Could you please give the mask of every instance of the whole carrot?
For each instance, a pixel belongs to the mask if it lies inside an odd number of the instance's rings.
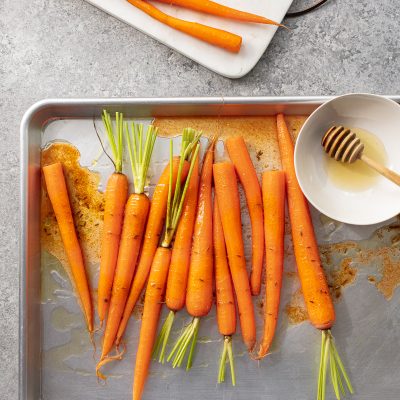
[[[198,203],[194,229],[186,296],[186,308],[188,312],[192,317],[191,321],[182,332],[169,355],[167,361],[173,360],[172,364],[173,368],[181,366],[187,350],[190,344],[190,350],[187,362],[187,370],[191,369],[193,356],[196,344],[199,327],[200,318],[208,314],[211,308],[213,299],[213,257],[212,234],[212,169],[215,143],[215,139],[213,139],[205,154],[200,179]]]
[[[263,173],[262,182],[262,186],[264,213],[265,243],[266,255],[266,288],[264,304],[264,329],[263,336],[257,356],[257,358],[262,358],[267,354],[274,337],[278,318],[282,280],[284,252],[285,201],[285,173],[282,171],[267,171]]]
[[[241,216],[237,180],[233,164],[229,162],[220,162],[213,165],[215,191],[217,195],[222,223],[226,244],[229,263],[238,306],[243,341],[250,352],[254,348],[256,337],[255,317],[245,259],[242,232]]]
[[[89,332],[93,334],[93,311],[89,285],[87,277],[82,252],[75,228],[62,165],[61,163],[56,163],[43,167],[43,172],[46,184],[46,188],[56,217],[64,247],[72,273],[73,283],[76,289],[83,311]]]
[[[111,296],[111,292],[118,255],[119,246],[122,227],[123,215],[128,193],[128,181],[126,175],[122,174],[122,162],[123,146],[122,142],[123,126],[123,115],[117,112],[116,115],[116,135],[114,131],[110,115],[104,110],[102,117],[103,121],[114,158],[113,162],[115,167],[115,171],[108,180],[105,193],[105,200],[104,221],[101,248],[100,270],[98,288],[98,312],[101,325],[106,317]]]
[[[191,129],[187,129],[183,131],[180,161],[173,199],[172,196],[173,171],[172,160],[172,140],[170,143],[170,174],[168,196],[168,203],[164,234],[160,246],[158,247],[152,262],[145,298],[143,315],[135,366],[133,389],[133,400],[137,400],[141,399],[147,377],[161,309],[171,257],[171,245],[182,211],[183,205],[199,148],[198,139],[201,136]],[[184,187],[181,187],[181,176],[185,159],[189,158],[191,154],[193,155],[190,167]]]
[[[291,224],[293,243],[296,261],[302,289],[310,321],[316,328],[322,330],[322,343],[321,348],[320,371],[318,383],[318,399],[323,400],[325,396],[326,368],[328,360],[330,360],[331,378],[337,398],[340,398],[339,387],[344,391],[342,382],[341,373],[350,392],[354,393],[351,384],[336,349],[330,329],[333,325],[335,320],[335,311],[323,269],[321,265],[318,248],[307,201],[302,192],[296,177],[294,165],[294,147],[288,130],[283,115],[279,113],[277,120],[278,141],[283,169],[285,173],[288,198],[288,206]]]
[[[170,176],[170,164],[164,170],[156,186],[152,199],[146,229],[144,236],[142,248],[139,261],[122,317],[117,333],[116,340],[116,345],[119,345],[133,310],[137,302],[146,283],[154,256],[160,239],[166,215]],[[180,160],[177,156],[172,162],[173,173],[172,178],[173,187],[175,187],[175,183],[180,169],[182,169],[181,178],[185,179],[188,172],[188,163],[184,162],[180,167]]]
[[[128,2],[160,22],[173,28],[210,44],[224,49],[234,53],[238,53],[240,49],[242,41],[241,37],[235,34],[201,24],[182,20],[166,14],[144,0],[128,0]]]
[[[174,322],[175,314],[184,307],[185,303],[187,282],[190,262],[190,258],[192,239],[198,199],[199,175],[199,160],[197,156],[195,162],[193,172],[190,180],[181,218],[176,231],[175,238],[172,250],[171,262],[168,275],[165,302],[170,311],[164,323],[156,342],[154,354],[159,360],[163,364],[165,360],[165,352],[171,330]]]
[[[242,11],[208,0],[156,0],[156,1],[168,4],[171,4],[186,8],[229,19],[242,21],[243,22],[248,22],[281,26],[282,25],[274,21],[264,17],[254,14]]]
[[[100,372],[100,368],[108,362],[116,358],[120,358],[121,354],[111,357],[107,356],[112,349],[126,302],[133,277],[146,224],[150,205],[150,201],[144,191],[147,173],[150,163],[151,156],[157,135],[157,128],[149,126],[144,141],[143,126],[132,124],[133,138],[129,131],[127,122],[125,125],[125,135],[127,140],[134,181],[135,192],[129,196],[125,209],[123,227],[122,231],[117,263],[113,285],[109,311],[103,340],[103,344],[101,357],[96,369],[97,375],[101,378],[105,378]]]
[[[222,224],[218,204],[217,196],[214,196],[213,229],[214,258],[216,295],[217,317],[218,326],[220,334],[224,336],[224,345],[219,366],[218,383],[224,382],[225,378],[225,373],[226,359],[229,358],[232,385],[235,386],[236,381],[235,376],[234,361],[232,347],[232,336],[236,330],[236,309],[232,283],[226,251],[226,247]]]
[[[251,221],[252,233],[252,265],[250,281],[252,293],[254,295],[259,295],[261,288],[261,283],[264,254],[264,241],[263,210],[261,190],[256,171],[251,160],[247,147],[244,141],[243,137],[239,136],[231,137],[226,140],[226,145],[230,158],[234,165],[238,176],[241,183],[244,188]]]

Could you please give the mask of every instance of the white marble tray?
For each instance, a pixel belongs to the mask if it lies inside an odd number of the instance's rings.
[[[187,20],[201,23],[232,32],[240,35],[243,39],[242,48],[238,54],[233,54],[203,42],[171,28],[153,19],[124,0],[85,0],[90,3],[168,46],[213,71],[230,78],[239,78],[245,75],[254,67],[265,51],[276,31],[276,27],[232,21],[199,13],[165,4],[153,3],[157,7],[173,16]],[[293,0],[217,0],[218,2],[241,10],[258,14],[279,22],[283,19]],[[122,39],[129,42],[129,36]]]

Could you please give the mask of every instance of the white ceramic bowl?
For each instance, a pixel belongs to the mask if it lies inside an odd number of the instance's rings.
[[[393,101],[380,96],[368,94],[349,94],[335,98],[325,103],[312,113],[303,126],[299,134],[295,148],[295,164],[296,174],[300,185],[305,195],[311,204],[324,214],[336,220],[350,224],[361,225],[375,224],[389,219],[400,213],[400,187],[382,177],[377,178],[368,189],[361,191],[345,190],[335,185],[331,180],[327,172],[326,155],[321,145],[321,139],[328,128],[333,125],[341,125],[349,127],[357,127],[368,131],[378,137],[385,147],[387,158],[386,166],[400,174],[400,105]]]

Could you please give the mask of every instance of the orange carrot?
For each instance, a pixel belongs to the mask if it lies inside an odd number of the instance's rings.
[[[183,331],[167,359],[169,361],[174,357],[172,367],[180,366],[182,363],[189,345],[191,342],[190,351],[187,363],[187,370],[191,368],[193,355],[196,344],[200,318],[208,314],[211,308],[213,299],[213,257],[212,234],[212,169],[215,143],[215,139],[213,139],[205,154],[200,179],[198,202],[194,229],[186,296],[186,308],[189,314],[193,317],[192,320]]]
[[[228,258],[238,306],[242,334],[243,340],[249,351],[253,349],[256,338],[256,334],[255,317],[245,259],[242,232],[240,205],[238,190],[237,180],[233,164],[229,162],[215,163],[213,167],[215,191],[217,195],[222,224],[226,243]]]
[[[336,397],[340,398],[339,388],[344,392],[342,378],[346,382],[349,392],[353,394],[353,388],[336,348],[330,329],[335,322],[335,312],[326,279],[320,260],[318,247],[315,236],[307,201],[302,192],[296,177],[294,165],[294,148],[283,114],[278,114],[277,119],[278,138],[282,164],[285,173],[288,198],[288,206],[292,231],[292,236],[295,256],[302,289],[310,321],[315,327],[321,330],[322,334],[321,351],[317,400],[325,400],[326,372],[329,359],[330,364],[331,378]]]
[[[292,141],[283,116],[280,114],[277,118],[278,137],[282,163],[286,176],[287,191],[288,197],[288,206],[291,224],[294,250],[300,279],[302,286],[302,290],[311,323],[318,329],[329,329],[333,324],[335,320],[335,313],[333,304],[323,269],[321,265],[318,247],[315,236],[307,201],[304,196],[297,181],[294,166],[294,149]]]
[[[114,161],[115,171],[108,180],[105,195],[105,200],[104,221],[101,248],[100,270],[98,288],[98,312],[101,325],[106,316],[108,310],[117,259],[123,220],[123,215],[128,193],[128,181],[126,175],[122,174],[122,140],[123,118],[122,114],[116,112],[116,119],[117,141],[115,141],[115,137],[110,115],[105,110],[102,117],[114,157]]]
[[[214,196],[213,238],[214,250],[215,277],[216,295],[217,317],[218,326],[220,334],[224,336],[224,345],[221,357],[218,378],[218,383],[224,382],[225,374],[226,359],[228,358],[230,364],[232,385],[235,386],[235,375],[233,354],[232,347],[232,336],[236,330],[236,309],[233,289],[226,251],[226,247],[222,224],[218,204],[217,196]]]
[[[264,254],[264,238],[263,215],[263,210],[261,190],[256,171],[254,167],[245,143],[243,137],[239,136],[227,138],[226,143],[227,149],[241,183],[244,188],[251,221],[252,231],[252,265],[250,281],[252,293],[254,295],[259,295],[261,288],[261,283]]]
[[[182,146],[179,167],[175,185],[172,184],[173,178],[172,140],[170,143],[170,166],[167,214],[165,221],[165,228],[161,244],[158,248],[152,261],[151,269],[145,297],[144,308],[137,355],[134,374],[133,395],[133,400],[137,400],[141,399],[148,373],[152,351],[155,341],[157,326],[158,325],[171,257],[171,251],[170,249],[182,212],[183,205],[200,147],[198,141],[201,135],[189,128],[184,130],[182,137]],[[193,156],[191,160],[190,167],[184,187],[181,187],[181,175],[185,161],[193,152]],[[174,195],[172,200],[172,188],[174,185]]]
[[[283,263],[285,212],[285,173],[282,171],[267,171],[263,173],[262,186],[264,213],[265,241],[266,255],[266,290],[264,304],[264,331],[257,358],[262,358],[267,354],[274,337],[278,318],[282,281]]]
[[[141,252],[140,258],[132,284],[129,295],[118,330],[115,344],[119,345],[134,307],[145,285],[160,238],[166,214],[169,185],[169,180],[170,168],[168,164],[163,172],[155,189],[152,200]],[[179,157],[173,159],[173,188],[177,179],[179,164]],[[188,163],[183,163],[182,179],[185,179],[188,172]]]
[[[75,228],[67,189],[62,164],[56,163],[43,167],[43,172],[46,184],[47,191],[56,217],[64,247],[72,273],[73,284],[77,291],[84,314],[89,332],[93,333],[93,312],[91,296],[84,263],[82,252],[76,232]]]
[[[138,348],[135,365],[133,389],[133,400],[140,400],[144,389],[145,383],[147,379],[151,358],[152,349],[154,345],[159,318],[162,306],[163,296],[169,268],[171,255],[171,250],[168,248],[159,247],[156,252],[153,261],[146,290],[143,314],[141,324]]]
[[[254,14],[242,11],[208,0],[156,0],[156,1],[168,4],[171,4],[190,9],[208,14],[215,15],[221,17],[244,22],[249,22],[282,26],[282,25],[274,21],[264,17]]]
[[[125,208],[123,227],[122,231],[117,263],[112,290],[110,305],[104,337],[101,358],[96,368],[97,375],[101,378],[106,378],[100,373],[100,369],[103,365],[116,358],[121,358],[122,354],[120,353],[112,357],[107,356],[112,349],[129,292],[135,269],[150,206],[150,200],[144,193],[146,178],[149,165],[157,134],[157,129],[150,125],[148,129],[145,142],[143,139],[143,126],[132,124],[133,136],[132,138],[128,126],[129,125],[125,124],[125,132],[128,145],[134,180],[135,193],[130,195]]]
[[[240,49],[242,41],[241,37],[235,34],[222,30],[197,23],[191,22],[176,18],[166,14],[144,0],[129,0],[127,1],[153,18],[164,24],[210,44],[224,49],[234,53],[238,53]]]

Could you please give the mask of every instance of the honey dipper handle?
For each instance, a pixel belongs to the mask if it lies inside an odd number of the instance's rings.
[[[390,180],[397,185],[400,186],[400,175],[393,171],[387,168],[381,164],[375,161],[364,154],[361,154],[360,159],[380,174]]]

